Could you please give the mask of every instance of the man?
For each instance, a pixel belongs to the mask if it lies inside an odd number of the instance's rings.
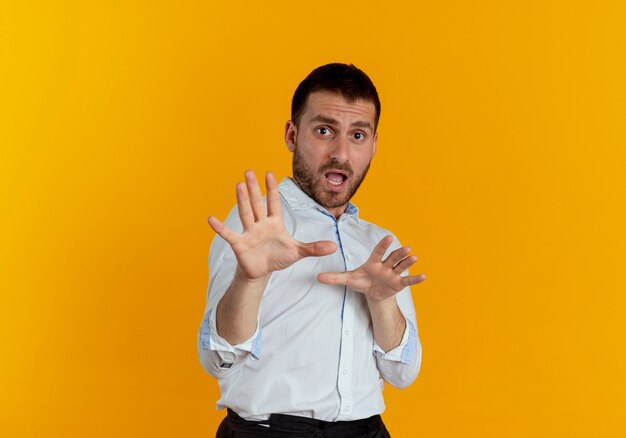
[[[425,275],[409,276],[406,271],[418,260],[388,232],[360,218],[356,207],[349,202],[367,173],[376,148],[380,104],[377,92],[368,76],[353,65],[331,64],[316,68],[298,87],[292,101],[291,119],[285,126],[285,141],[293,156],[293,179],[286,178],[278,185],[269,171],[265,178],[267,193],[265,202],[253,171],[245,172],[245,183],[236,184],[237,204],[223,223],[211,216],[208,222],[217,234],[210,248],[210,277],[206,310],[198,338],[199,359],[207,372],[219,380],[221,395],[218,408],[228,407],[228,414],[218,430],[217,437],[288,437],[307,436],[340,437],[389,437],[379,414],[384,412],[383,379],[399,388],[412,384],[419,370],[422,355],[409,286],[424,281]]]

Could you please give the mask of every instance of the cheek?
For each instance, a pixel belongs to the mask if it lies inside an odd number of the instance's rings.
[[[369,164],[373,157],[373,152],[370,148],[366,151],[359,151],[359,152],[355,157],[355,164],[358,163],[359,168],[363,168],[365,167]]]
[[[303,158],[307,160],[311,165],[316,165],[320,163],[324,160],[324,149],[321,147],[317,147],[313,144],[303,150],[302,153]]]
[[[302,147],[302,145],[298,145],[298,153],[299,159],[302,163],[306,165],[306,167],[315,172],[320,166],[321,162],[317,154],[312,152],[310,148],[306,147]]]

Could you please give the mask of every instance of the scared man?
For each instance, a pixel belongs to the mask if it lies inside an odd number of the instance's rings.
[[[388,231],[361,219],[357,207],[350,202],[367,173],[376,149],[380,104],[376,89],[367,75],[355,66],[335,63],[316,68],[299,85],[292,99],[291,118],[285,126],[285,142],[293,157],[293,176],[277,184],[272,172],[265,175],[267,195],[264,199],[254,172],[245,172],[245,183],[236,184],[237,203],[223,223],[213,216],[208,220],[216,235],[209,254],[210,277],[206,309],[198,337],[198,350],[203,369],[218,379],[221,392],[218,408],[228,408],[228,414],[218,429],[217,437],[390,437],[380,417],[385,408],[382,392],[385,380],[400,389],[413,383],[420,369],[421,351],[410,287],[426,279],[424,275],[408,275],[408,270],[418,259]]]

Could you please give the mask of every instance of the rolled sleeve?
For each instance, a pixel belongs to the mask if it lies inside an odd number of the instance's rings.
[[[374,340],[373,350],[380,373],[385,380],[397,388],[405,388],[415,381],[420,370],[422,358],[422,349],[419,337],[418,328],[415,311],[411,296],[410,288],[407,287],[396,295],[397,302],[406,322],[405,330],[401,341],[399,345],[386,353]]]
[[[202,324],[208,329],[209,349],[217,351],[224,359],[231,358],[233,354],[237,355],[238,351],[245,353],[251,353],[253,359],[258,360],[261,352],[261,331],[258,322],[254,334],[247,340],[239,344],[233,345],[230,344],[217,333],[215,311],[210,311],[208,315],[208,324]]]
[[[247,340],[239,344],[233,345],[221,337],[217,334],[215,312],[212,308],[206,314],[202,321],[198,336],[198,350],[201,363],[207,372],[215,377],[222,377],[234,371],[242,365],[248,357],[253,360],[258,360],[261,353],[261,330],[258,322],[254,334]]]
[[[398,346],[386,352],[385,352],[374,339],[374,349],[379,359],[391,361],[400,362],[407,365],[411,363],[416,354],[417,346],[416,340],[417,338],[417,331],[413,323],[409,319],[405,317],[406,325],[401,342]]]
[[[395,387],[400,388],[406,388],[415,381],[421,367],[422,351],[421,345],[416,327],[411,319],[404,317],[407,321],[407,326],[401,344],[397,347],[385,353],[379,346],[375,344],[374,349],[378,368],[381,375],[385,380]]]

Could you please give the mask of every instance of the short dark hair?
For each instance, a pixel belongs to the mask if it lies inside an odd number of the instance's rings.
[[[325,91],[338,94],[345,98],[348,102],[352,102],[358,99],[362,99],[373,103],[375,107],[375,130],[377,129],[378,123],[380,117],[381,107],[377,91],[371,79],[362,70],[351,64],[331,63],[319,67],[313,70],[298,86],[293,96],[291,108],[291,120],[298,125],[309,95],[314,92],[319,91]]]

